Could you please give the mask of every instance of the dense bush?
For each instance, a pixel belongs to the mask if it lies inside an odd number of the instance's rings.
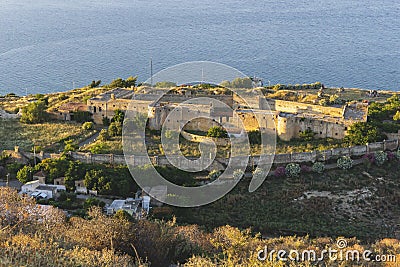
[[[371,143],[383,140],[384,136],[380,131],[377,126],[370,124],[372,123],[362,122],[358,122],[350,126],[350,127],[347,132],[347,136],[345,137],[344,141],[350,145],[363,145],[367,143]]]
[[[301,172],[301,168],[299,164],[295,163],[291,163],[287,164],[285,169],[286,171],[286,175],[289,177],[297,177],[299,176]]]
[[[89,88],[94,88],[98,87],[101,83],[103,81],[99,80],[96,80],[98,81],[93,80],[89,86]]]
[[[378,151],[380,152],[375,152],[374,156],[376,165],[381,166],[385,163],[388,159],[387,153],[383,151]]]
[[[251,88],[253,87],[253,83],[251,79],[247,77],[243,78],[235,78],[234,80],[230,81],[222,81],[220,85],[227,88]]]
[[[109,134],[107,130],[106,129],[102,129],[100,132],[99,137],[98,137],[100,141],[105,141],[109,140]]]
[[[82,129],[88,131],[93,129],[94,127],[94,126],[93,122],[85,122],[84,124],[83,122]]]
[[[261,132],[259,130],[256,130],[248,132],[248,136],[250,144],[261,144],[262,139],[261,136]]]
[[[105,86],[105,87],[110,88],[129,88],[133,86],[134,87],[136,86],[137,78],[137,77],[130,76],[125,80],[121,78],[114,79],[110,84],[106,85]]]
[[[76,151],[74,150],[78,149],[78,145],[72,140],[68,140],[64,141],[65,146],[64,147],[64,152],[67,153],[65,152]]]
[[[92,120],[92,114],[90,112],[86,111],[77,111],[73,113],[75,114],[74,115],[73,120],[79,123],[82,123],[87,122]]]
[[[34,170],[35,169],[30,166],[25,166],[19,170],[18,171],[16,177],[21,183],[26,183],[32,180],[32,177]]]
[[[123,125],[119,122],[113,122],[109,125],[108,130],[108,135],[112,137],[119,136],[123,135],[122,134]]]
[[[325,169],[325,167],[324,163],[320,162],[315,162],[312,167],[312,171],[318,173],[323,173]]]
[[[337,164],[338,168],[345,170],[350,169],[353,167],[353,160],[348,156],[342,156],[344,157],[340,157],[337,161]]]
[[[209,129],[207,133],[207,137],[220,138],[227,138],[228,136],[227,131],[223,128],[219,126],[214,126]]]
[[[306,129],[308,130],[303,131],[299,134],[299,138],[304,141],[310,141],[314,139],[315,133],[310,129]]]
[[[43,100],[39,100],[31,103],[22,109],[22,115],[20,119],[21,122],[31,124],[40,123],[45,121],[48,119],[48,115],[46,111],[47,107],[45,102]]]
[[[288,84],[289,85],[277,84],[272,86],[266,87],[277,91],[278,90],[299,90],[316,89],[320,89],[322,86],[323,85],[319,82],[315,82],[317,83],[307,84],[301,84],[303,85],[297,84],[296,85]]]

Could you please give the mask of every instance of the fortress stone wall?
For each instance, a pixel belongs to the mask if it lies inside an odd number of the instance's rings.
[[[324,162],[330,160],[335,160],[342,156],[359,157],[369,153],[373,153],[379,151],[394,151],[399,149],[399,140],[389,140],[360,146],[356,146],[345,148],[337,148],[328,150],[320,151],[266,155],[266,156],[274,159],[274,164],[286,164],[294,162],[299,163],[307,163],[319,161]],[[122,165],[126,164],[125,158],[127,158],[132,165],[137,166],[143,166],[149,158],[154,165],[165,166],[170,166],[168,159],[164,156],[137,156],[127,155],[129,156],[110,154],[95,154],[79,152],[69,152],[72,159],[87,163],[104,163]],[[20,151],[4,151],[14,158],[21,158],[26,159],[33,158],[33,153]],[[223,170],[230,159],[218,159],[208,168],[209,170],[216,169]],[[59,158],[62,154],[57,154],[40,152],[35,155],[42,160],[46,158],[50,158],[54,159]],[[250,157],[249,166],[256,165],[259,159],[259,155]],[[194,162],[190,164],[195,164]]]
[[[360,121],[366,121],[367,108],[361,105],[337,107],[329,107],[289,101],[269,99],[262,97],[253,97],[252,101],[258,102],[258,108],[250,109],[235,101],[233,95],[218,95],[211,93],[207,95],[203,91],[196,95],[189,91],[182,90],[169,94],[165,94],[160,98],[160,94],[169,91],[159,89],[159,93],[145,93],[142,89],[140,93],[136,93],[131,89],[125,89],[117,88],[88,100],[88,109],[93,114],[93,118],[96,123],[101,124],[104,117],[112,118],[116,109],[125,110],[129,108],[133,111],[147,115],[149,119],[149,129],[159,130],[163,127],[170,129],[182,129],[191,118],[200,116],[209,119],[201,119],[186,126],[190,130],[196,130],[207,131],[210,127],[225,123],[229,124],[233,128],[242,128],[242,124],[247,131],[266,129],[275,131],[279,138],[286,141],[299,137],[302,132],[309,131],[314,132],[316,138],[331,138],[340,139],[344,138],[349,127],[354,123]],[[215,100],[199,105],[195,100],[200,97],[206,97]],[[233,116],[232,107],[239,116]]]
[[[311,113],[309,114],[317,113],[325,115],[332,117],[342,118],[344,114],[344,107],[327,107],[319,105],[315,105],[297,102],[281,100],[269,99],[268,98],[266,102],[260,97],[259,107],[262,111],[269,108],[264,104],[267,102],[271,110],[276,110],[282,112],[297,114],[302,113]]]

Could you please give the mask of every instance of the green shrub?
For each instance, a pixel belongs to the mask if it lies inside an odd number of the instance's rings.
[[[337,160],[337,164],[338,168],[345,170],[351,169],[353,166],[353,160],[348,156],[344,156],[342,157],[341,157]]]
[[[323,106],[327,106],[328,105],[328,101],[324,98],[324,99],[319,100],[319,105]]]
[[[103,129],[100,131],[99,138],[100,141],[105,141],[109,140],[109,135],[107,130]]]
[[[385,163],[388,159],[387,153],[383,151],[378,151],[380,152],[375,152],[375,155],[374,156],[376,165],[381,166]]]
[[[74,116],[73,120],[79,123],[82,123],[87,122],[92,120],[92,114],[90,112],[86,111],[76,111],[75,113],[74,111]]]
[[[310,129],[308,129],[304,131],[299,134],[300,139],[304,140],[305,141],[310,141],[314,139],[315,133]]]
[[[64,147],[64,152],[76,151],[74,150],[78,149],[78,145],[73,142],[75,141],[71,140],[67,140],[65,141],[64,142],[65,146]]]
[[[295,163],[291,163],[287,164],[286,168],[285,168],[287,176],[290,177],[297,177],[299,176],[301,172],[301,168],[299,164]]]
[[[31,166],[25,165],[27,166],[25,166],[19,170],[18,171],[16,177],[21,183],[26,183],[32,180],[32,178],[34,170]]]
[[[103,125],[105,126],[109,126],[110,124],[110,119],[106,117],[103,117],[102,122]]]
[[[48,119],[48,115],[46,111],[47,107],[45,102],[43,100],[39,100],[31,103],[22,109],[22,115],[20,119],[21,122],[29,124],[34,124],[43,122],[47,120]]]
[[[312,171],[318,173],[323,173],[325,169],[325,167],[324,163],[320,162],[315,162],[312,167]]]
[[[214,126],[209,129],[207,133],[207,137],[220,138],[227,138],[228,136],[228,135],[225,129],[221,127],[217,126]]]
[[[87,130],[88,131],[93,129],[94,127],[94,126],[93,122],[85,122],[84,124],[83,122],[82,128],[83,130]]]
[[[261,136],[261,132],[258,130],[253,130],[255,131],[250,131],[248,132],[248,136],[250,144],[261,144],[262,139]]]
[[[211,180],[216,180],[221,174],[221,172],[217,170],[212,170],[208,175],[207,177]]]

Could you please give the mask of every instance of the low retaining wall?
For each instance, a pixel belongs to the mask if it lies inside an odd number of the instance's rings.
[[[356,146],[345,148],[337,148],[329,150],[321,151],[305,152],[285,154],[267,155],[269,157],[274,159],[274,164],[286,164],[294,162],[297,163],[323,161],[327,161],[331,159],[336,159],[342,156],[354,156],[359,157],[369,153],[380,151],[393,151],[399,148],[399,140],[389,140],[360,146]],[[150,160],[154,165],[165,166],[171,165],[165,156],[129,156],[110,154],[95,154],[79,152],[69,152],[72,159],[81,161],[87,163],[105,163],[121,165],[127,164],[125,158],[134,166],[141,166]],[[30,152],[14,151],[7,151],[5,152],[12,155],[12,157],[17,157],[17,153],[20,157],[27,158],[33,158],[34,154]],[[44,159],[49,158],[54,159],[59,158],[61,154],[48,153],[40,152],[35,155],[40,159]],[[229,159],[219,159],[218,162],[213,163],[209,168],[214,168],[221,169],[228,164]],[[250,157],[250,162],[258,162],[260,156]]]

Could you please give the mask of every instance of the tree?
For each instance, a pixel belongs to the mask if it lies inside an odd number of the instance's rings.
[[[75,145],[73,140],[68,140],[63,143],[65,143],[64,150],[65,153],[72,151],[74,151],[79,147],[76,144]]]
[[[84,124],[83,122],[82,129],[88,131],[93,129],[94,127],[94,126],[93,122],[85,122]]]
[[[98,198],[93,198],[91,197],[87,199],[86,199],[83,205],[84,209],[87,210],[94,206],[97,206],[102,208],[106,205],[105,204],[103,201],[96,199]]]
[[[225,129],[219,126],[214,126],[209,129],[207,133],[207,137],[220,138],[227,138],[228,136],[228,135]]]
[[[24,184],[32,180],[32,177],[34,170],[31,166],[25,166],[17,172],[17,176],[16,177],[20,182]]]
[[[125,87],[129,88],[130,87],[136,87],[137,77],[138,76],[132,77],[134,76],[131,76],[127,78],[125,82]]]
[[[105,176],[102,170],[96,170],[92,169],[86,173],[84,180],[84,183],[87,188],[92,190],[96,190],[101,194],[109,194],[111,191],[111,181],[109,177]]]
[[[310,129],[306,129],[308,130],[302,131],[299,135],[300,139],[304,140],[305,141],[310,141],[314,139],[315,133]]]
[[[110,84],[108,85],[107,86],[107,87],[112,88],[125,87],[125,82],[122,78],[119,78],[112,80]]]
[[[48,115],[46,112],[46,108],[47,108],[45,103],[43,100],[39,100],[31,103],[22,109],[22,115],[20,119],[21,122],[31,124],[40,123],[46,121],[48,117]]]
[[[110,119],[107,117],[103,117],[102,120],[102,124],[105,126],[109,126],[110,124]]]
[[[112,122],[108,128],[108,135],[112,137],[119,136],[123,135],[122,134],[122,124],[118,122]]]
[[[91,84],[89,86],[90,88],[94,88],[98,87],[101,83],[101,80],[95,81],[94,79]]]
[[[42,162],[37,165],[36,169],[45,171],[48,175],[47,179],[47,182],[53,183],[53,180],[56,178],[63,177],[67,171],[69,166],[69,161],[64,157],[62,157],[58,159],[44,159]]]
[[[91,120],[92,120],[92,114],[90,112],[86,111],[76,111],[72,114],[74,115],[73,120],[79,123],[87,122]]]
[[[69,161],[68,168],[65,174],[65,185],[68,191],[74,191],[75,189],[75,181],[80,180],[84,178],[88,168],[86,164],[84,164],[79,161]]]
[[[114,115],[111,121],[114,122],[123,123],[125,117],[125,113],[122,110],[118,109],[114,111]]]
[[[347,132],[347,136],[345,137],[344,141],[350,144],[351,145],[360,145],[368,143],[376,142],[384,138],[383,137],[383,136],[380,132],[376,126],[369,124],[371,123],[361,122],[357,122],[351,126]]]
[[[121,78],[114,79],[109,85],[106,86],[109,88],[117,88],[119,87],[124,88],[128,88],[133,86],[134,87],[136,86],[137,76],[133,77],[134,76],[131,76],[124,80]]]
[[[393,116],[393,120],[398,121],[400,120],[400,111],[397,111],[395,115]]]
[[[100,131],[99,138],[100,141],[105,141],[109,140],[109,135],[107,130],[103,129]]]
[[[254,130],[249,132],[248,131],[248,136],[250,144],[261,144],[262,139],[261,136],[261,132],[258,130]]]

